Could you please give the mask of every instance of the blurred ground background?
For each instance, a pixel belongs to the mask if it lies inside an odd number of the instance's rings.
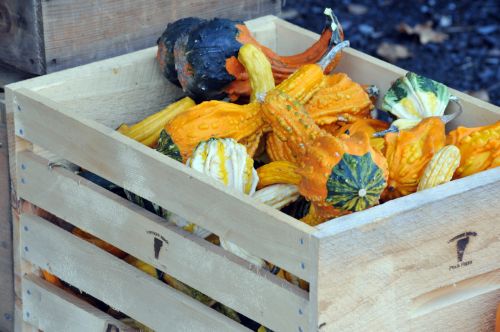
[[[331,7],[339,19],[344,29],[345,38],[350,40],[352,47],[395,64],[407,70],[432,78],[458,90],[463,91],[500,106],[500,0],[490,0],[476,1],[472,0],[450,1],[428,0],[401,1],[395,0],[342,0],[338,1],[324,0],[286,0],[283,7],[282,18],[316,32],[320,33],[324,25],[322,14],[325,7]]]

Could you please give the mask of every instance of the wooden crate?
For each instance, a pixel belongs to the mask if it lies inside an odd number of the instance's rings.
[[[14,294],[12,248],[11,216],[10,211],[10,190],[8,153],[7,132],[5,108],[4,86],[10,83],[17,82],[30,76],[0,65],[0,331],[13,331],[14,311]]]
[[[229,190],[207,177],[114,131],[119,124],[135,122],[160,109],[182,94],[162,77],[154,59],[155,47],[141,51],[7,86],[9,133],[13,136],[11,172],[17,196],[114,245],[180,280],[239,312],[276,331],[490,331],[493,327],[495,309],[500,296],[500,210],[500,169],[493,169],[327,222],[314,228],[245,196]],[[88,323],[105,325],[115,324],[106,315],[78,305],[75,300],[43,283],[37,275],[37,267],[47,269],[65,281],[158,331],[237,331],[245,328],[118,259],[56,226],[19,208],[14,213],[15,223],[16,293],[19,298],[19,317],[36,328],[67,331],[69,326],[89,331]],[[60,158],[81,166],[222,236],[254,254],[287,270],[310,283],[310,292],[305,291],[240,259],[220,248],[164,223],[161,218],[103,189],[62,167],[49,167],[49,162]],[[297,52],[317,39],[318,35],[271,16],[247,22],[259,40],[282,53]],[[345,53],[338,70],[345,72],[358,82],[377,84],[383,94],[395,78],[404,74],[403,70],[350,48]],[[464,114],[452,125],[481,126],[500,119],[499,108],[453,90],[463,104]],[[472,231],[462,262],[458,262],[455,236]],[[50,304],[65,310],[63,315],[45,311]],[[154,240],[162,242],[160,252],[154,252]]]
[[[221,17],[247,19],[280,12],[282,2],[278,0],[186,0],[182,1],[160,0],[139,1],[133,0],[94,0],[90,1],[70,0],[0,0],[0,60],[23,71],[39,75],[84,64],[138,50],[155,45],[157,39],[168,23],[178,18],[192,15],[206,18]]]

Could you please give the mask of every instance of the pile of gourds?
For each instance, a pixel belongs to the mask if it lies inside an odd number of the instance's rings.
[[[461,112],[444,115],[449,102],[456,100],[444,85],[411,72],[395,81],[382,99],[380,111],[374,105],[378,96],[374,87],[356,83],[345,73],[330,73],[341,59],[342,49],[348,46],[338,21],[330,10],[326,10],[327,24],[318,42],[301,54],[282,57],[257,43],[243,23],[220,19],[204,20],[193,18],[183,19],[170,25],[159,40],[158,59],[161,70],[170,81],[182,87],[188,95],[136,124],[119,126],[119,132],[211,177],[225,186],[275,208],[282,209],[312,226],[343,215],[367,209],[383,202],[429,188],[500,165],[500,122],[476,128],[459,127],[447,133],[444,126]],[[213,242],[254,264],[274,272],[303,288],[308,288],[307,283],[249,253],[223,238],[153,204],[155,212],[188,231]],[[208,304],[212,300],[163,273],[161,279]],[[156,276],[157,269],[128,256],[130,263]],[[132,193],[126,192],[128,198],[141,205],[145,204],[144,200]],[[95,243],[116,255],[122,255],[116,248]],[[94,240],[82,231],[75,231],[77,235],[89,241]],[[227,97],[230,101],[215,100]]]

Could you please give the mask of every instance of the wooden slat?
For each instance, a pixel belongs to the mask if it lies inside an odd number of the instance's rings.
[[[244,327],[201,303],[171,288],[167,285],[93,245],[84,241],[36,216],[21,215],[23,258],[38,266],[45,268],[63,280],[106,303],[110,304],[116,309],[158,331],[247,331]]]
[[[410,331],[463,331],[488,332],[495,331],[496,311],[500,301],[500,288],[493,291],[481,294],[463,301],[455,302],[452,304],[435,310],[427,314],[415,318],[410,321],[408,327]]]
[[[304,325],[309,316],[307,293],[260,269],[255,268],[222,249],[166,223],[163,219],[140,208],[128,201],[62,168],[48,169],[46,160],[27,152],[17,155],[21,168],[19,175],[24,181],[19,187],[19,196],[110,243],[184,282],[218,301],[276,331],[290,331]],[[162,239],[162,248],[156,259],[153,245],[155,237]],[[45,188],[42,193],[39,188]]]
[[[175,1],[163,0],[141,1],[129,0],[115,1],[111,0],[91,1],[67,0],[42,1],[43,14],[45,49],[47,64],[47,72],[51,72],[122,54],[156,45],[156,42],[168,23],[183,17],[196,16],[205,18],[220,17],[247,19],[278,12],[280,8],[280,1],[264,0],[215,0],[203,1],[195,0]]]
[[[319,313],[319,325],[326,323],[326,330],[408,330],[412,320],[418,320],[422,324],[422,316],[452,307],[465,307],[459,304],[479,295],[500,290],[500,262],[497,258],[500,251],[500,167],[431,189],[416,193],[355,214],[335,219],[319,227],[320,251],[318,293]],[[461,262],[457,259],[457,241],[452,238],[472,231]],[[461,330],[460,319],[441,317],[454,327],[447,330]],[[494,307],[483,307],[483,312],[491,312]],[[479,325],[472,330],[479,330]]]
[[[45,71],[43,36],[41,34],[41,7],[40,0],[0,0],[0,61],[4,62],[24,71],[42,75]]]
[[[8,168],[8,157],[7,134],[6,126],[0,122],[0,330],[5,331],[12,331],[13,327],[14,311],[14,294],[13,271],[12,248],[12,238],[10,208],[10,193]]]
[[[23,287],[24,291],[23,298],[24,319],[32,325],[43,331],[50,332],[86,332],[90,331],[101,332],[107,332],[111,331],[120,332],[131,332],[135,330],[96,308],[72,294],[59,288],[36,276],[32,275],[27,275],[23,277]]]
[[[130,139],[111,129],[89,120],[71,114],[55,103],[35,93],[22,89],[15,92],[16,103],[21,110],[16,112],[16,133],[32,142],[141,196],[239,245],[251,253],[267,260],[306,280],[310,279],[310,234],[315,229],[274,209],[227,188],[212,179]]]

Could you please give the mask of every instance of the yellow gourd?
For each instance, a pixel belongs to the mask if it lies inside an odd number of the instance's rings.
[[[418,185],[417,191],[425,190],[450,181],[452,178],[455,171],[458,167],[460,162],[460,151],[455,145],[447,145],[441,149],[434,155],[429,163],[426,167]]]
[[[123,134],[150,147],[154,147],[158,141],[161,131],[168,122],[183,112],[196,105],[194,101],[189,97],[185,97],[178,101],[171,104],[162,110],[131,126],[123,124],[118,128],[118,131]]]

